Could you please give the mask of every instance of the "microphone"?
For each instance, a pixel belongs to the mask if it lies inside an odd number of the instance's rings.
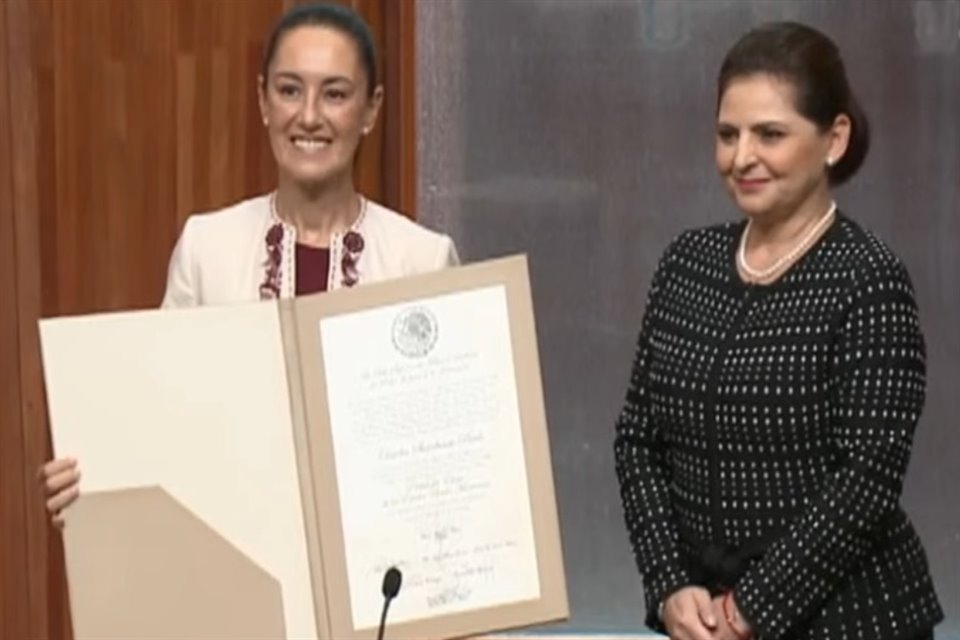
[[[399,593],[402,582],[402,573],[397,567],[389,567],[384,575],[382,585],[382,593],[384,597],[384,602],[377,636],[377,640],[383,640],[387,612],[391,601]]]

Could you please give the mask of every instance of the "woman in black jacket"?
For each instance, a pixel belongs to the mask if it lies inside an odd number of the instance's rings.
[[[740,639],[905,640],[928,638],[943,616],[931,582],[924,550],[899,501],[913,435],[925,398],[925,349],[911,283],[903,264],[882,242],[838,209],[830,189],[854,176],[869,149],[868,123],[851,92],[837,47],[819,31],[794,23],[775,23],[748,32],[727,54],[719,75],[715,163],[745,220],[685,233],[667,249],[654,276],[625,405],[616,427],[615,455],[627,527],[644,584],[649,626],[680,640]]]

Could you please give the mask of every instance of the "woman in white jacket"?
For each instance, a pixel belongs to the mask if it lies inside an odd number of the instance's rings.
[[[369,28],[355,12],[338,5],[297,5],[279,20],[268,40],[258,83],[260,112],[278,168],[277,190],[214,212],[189,217],[171,258],[163,308],[245,302],[302,295],[441,269],[459,263],[452,239],[428,230],[357,193],[353,180],[354,161],[360,141],[374,127],[384,92],[377,80],[375,51]],[[79,468],[73,458],[48,461],[41,473],[53,522],[62,526],[62,510],[79,496]]]

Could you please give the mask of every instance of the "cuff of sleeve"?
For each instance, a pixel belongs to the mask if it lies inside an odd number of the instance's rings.
[[[756,598],[750,597],[750,587],[740,584],[731,592],[736,603],[740,618],[748,625],[754,637],[761,638],[776,637],[776,630],[769,627],[761,615],[761,611],[757,607],[758,605],[762,607],[763,603],[758,602]]]
[[[741,609],[735,591],[726,591],[723,595],[723,613],[727,623],[736,636],[741,640],[750,640],[757,637],[754,631],[754,626],[752,622]]]

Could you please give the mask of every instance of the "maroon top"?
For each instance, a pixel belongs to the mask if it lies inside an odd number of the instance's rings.
[[[296,243],[295,266],[296,279],[295,288],[295,295],[299,296],[327,291],[327,285],[330,260],[330,253],[329,248],[318,248]]]

